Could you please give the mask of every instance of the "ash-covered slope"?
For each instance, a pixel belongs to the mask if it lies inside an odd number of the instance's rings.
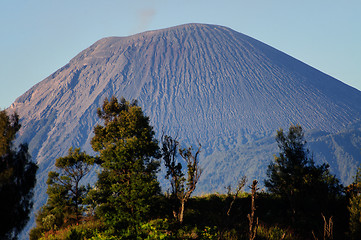
[[[92,130],[97,121],[96,108],[100,107],[105,97],[115,96],[136,99],[150,118],[157,134],[164,132],[172,135],[189,144],[200,142],[203,147],[203,157],[223,155],[240,149],[247,143],[258,140],[262,137],[272,136],[279,127],[288,128],[291,123],[299,123],[306,129],[318,129],[332,133],[345,126],[361,118],[361,92],[261,42],[225,27],[212,25],[196,24],[189,24],[166,29],[147,32],[127,37],[113,37],[102,39],[80,53],[66,65],[28,91],[14,102],[11,107],[19,113],[22,123],[19,142],[28,142],[33,157],[40,165],[37,195],[44,194],[46,187],[45,183],[47,172],[53,165],[56,158],[66,154],[69,147],[78,147],[90,151],[89,142],[92,136]],[[229,170],[244,172],[246,167],[265,163],[250,161],[258,157],[234,159],[235,163],[223,166],[221,175]],[[220,171],[214,163],[203,160],[205,179]],[[230,183],[219,178],[209,180],[226,185]],[[249,177],[261,175],[265,172],[258,172]]]
[[[150,117],[157,132],[161,130],[172,131],[193,142],[197,139],[202,142],[224,137],[273,131],[280,127],[286,127],[291,123],[299,123],[307,129],[317,128],[327,131],[334,131],[361,117],[361,93],[354,89],[258,41],[225,27],[199,24],[189,24],[162,30],[152,31],[128,37],[115,37],[102,39],[78,55],[62,68],[18,98],[12,106],[19,112],[23,125],[21,133],[21,140],[30,142],[33,156],[40,162],[63,153],[65,149],[72,145],[83,146],[88,140],[96,119],[95,109],[100,106],[104,98],[113,95],[124,96],[128,99],[137,99]]]

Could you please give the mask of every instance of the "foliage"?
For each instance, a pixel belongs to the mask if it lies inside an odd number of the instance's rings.
[[[168,179],[170,179],[171,185],[171,191],[170,198],[173,204],[173,214],[176,219],[181,223],[183,222],[184,214],[185,204],[188,200],[195,189],[201,175],[202,171],[199,165],[199,156],[201,145],[195,153],[192,153],[192,147],[181,149],[179,149],[179,153],[182,158],[187,164],[187,178],[183,177],[186,175],[182,171],[182,167],[181,163],[177,162],[176,159],[178,151],[179,142],[166,135],[163,139],[163,144],[162,148],[163,158],[167,172],[166,177]]]
[[[326,164],[317,166],[309,155],[301,126],[292,125],[287,134],[279,130],[276,137],[280,151],[268,168],[268,178],[265,182],[268,192],[257,192],[257,180],[253,180],[252,194],[241,192],[246,182],[246,177],[241,178],[234,193],[229,185],[227,194],[211,194],[191,198],[202,172],[199,166],[199,157],[201,146],[195,151],[192,147],[179,149],[179,141],[168,136],[163,137],[161,153],[148,119],[134,101],[130,103],[123,98],[119,101],[114,97],[109,100],[105,100],[102,108],[98,110],[98,115],[103,122],[94,128],[94,136],[91,142],[94,151],[98,152],[98,157],[90,157],[76,149],[70,149],[68,156],[56,160],[58,171],[49,173],[48,186],[49,200],[37,214],[37,227],[31,230],[30,239],[56,240],[81,239],[103,240],[128,239],[305,239],[311,239],[311,232],[315,236],[322,236],[322,215],[329,238],[344,239],[346,228],[342,223],[345,219],[346,200],[341,193],[342,187],[336,178],[330,174]],[[360,212],[359,189],[356,183],[350,187],[353,197],[350,202],[350,232],[358,237]],[[101,167],[96,184],[90,191],[79,183],[94,161]],[[156,174],[159,168],[158,159],[163,156],[167,178],[170,182],[171,187],[167,195],[160,194],[160,189]],[[85,207],[93,209],[92,214],[85,219],[84,215]],[[184,172],[180,160],[184,161],[186,168]],[[169,221],[172,214],[177,221]]]
[[[150,240],[173,239],[169,230],[169,224],[167,219],[154,219],[156,220],[151,220],[141,226],[143,238],[144,239]]]
[[[32,207],[33,188],[34,188],[36,181],[36,175],[37,167],[35,163],[31,162],[31,158],[28,152],[28,146],[25,144],[21,144],[18,148],[14,147],[13,142],[16,138],[16,134],[19,130],[21,126],[19,122],[18,115],[15,113],[9,116],[4,110],[0,112],[0,218],[1,222],[0,229],[0,239],[16,239],[17,236],[29,220],[29,214]]]
[[[198,150],[194,153],[192,152],[193,148],[191,147],[178,150],[181,156],[185,161],[187,165],[187,175],[186,184],[187,186],[182,198],[187,199],[191,196],[191,195],[195,189],[201,175],[202,171],[199,165],[199,155],[201,147],[201,145],[200,144]]]
[[[94,158],[88,155],[84,152],[80,152],[79,148],[74,149],[70,147],[69,151],[68,156],[59,158],[56,161],[55,166],[59,169],[60,173],[58,172],[49,172],[49,178],[47,184],[49,185],[48,192],[50,199],[53,194],[57,195],[59,191],[62,192],[64,191],[65,195],[63,200],[67,201],[66,209],[70,212],[69,216],[74,215],[74,219],[77,223],[83,215],[84,209],[83,202],[86,196],[88,190],[85,186],[81,185],[81,180],[89,173],[94,162]]]
[[[144,115],[140,107],[137,106],[136,102],[129,103],[123,97],[120,102],[113,96],[110,101],[106,99],[103,104],[102,109],[98,109],[98,116],[104,121],[104,125],[97,125],[94,129],[95,134],[91,141],[92,146],[95,151],[100,153],[99,159],[102,170],[99,174],[95,189],[91,192],[92,198],[96,204],[96,215],[104,219],[113,233],[117,235],[128,235],[129,238],[133,238],[139,235],[140,227],[145,220],[149,218],[150,209],[156,196],[160,194],[160,188],[157,180],[156,173],[159,167],[159,162],[155,159],[159,158],[159,149],[157,141],[154,138],[154,132],[152,128],[149,124],[149,118]]]
[[[219,238],[219,232],[217,228],[218,227],[212,227],[206,226],[203,231],[200,232],[200,238],[205,240],[210,239],[208,240],[217,239]]]
[[[361,167],[359,167],[355,176],[353,184],[353,191],[350,200],[348,209],[350,214],[349,226],[350,230],[350,235],[351,239],[359,239],[361,235]]]
[[[47,191],[48,197],[47,203],[40,210],[37,215],[36,221],[37,225],[35,229],[32,230],[32,238],[35,239],[39,238],[40,233],[47,231],[54,230],[64,227],[73,223],[78,223],[84,214],[85,206],[84,200],[88,191],[89,187],[87,188],[81,184],[81,180],[89,173],[94,162],[94,158],[88,155],[84,152],[81,152],[79,148],[74,149],[70,148],[67,156],[58,158],[55,164],[58,170],[57,173],[53,171],[49,172],[47,181],[48,187]]]
[[[155,219],[146,221],[141,224],[138,237],[134,237],[133,239],[218,239],[248,239],[248,225],[247,218],[248,210],[251,205],[251,195],[247,194],[243,194],[237,198],[233,206],[232,211],[235,221],[230,224],[226,229],[223,229],[223,223],[228,217],[225,213],[229,206],[228,194],[210,194],[202,196],[191,197],[188,202],[183,224],[177,227],[170,221],[165,218]],[[257,197],[257,216],[263,221],[257,228],[257,235],[255,239],[282,239],[277,237],[281,236],[285,233],[285,239],[306,239],[296,235],[288,225],[281,225],[277,224],[278,218],[271,212],[272,207],[279,212],[284,206],[281,202],[277,202],[273,195],[260,192]],[[79,226],[73,225],[60,229],[49,232],[46,239],[66,239],[65,237],[70,235],[70,231],[76,231],[78,236],[82,232],[83,238],[96,240],[115,239],[128,239],[123,235],[115,235],[107,230],[109,226],[103,224],[103,220],[98,222],[99,226],[90,222],[79,223]],[[333,239],[347,239],[341,236]],[[339,216],[335,215],[334,218],[339,220]],[[161,215],[166,216],[165,211]]]
[[[261,240],[281,240],[279,239],[288,240],[294,240],[301,239],[293,234],[293,233],[286,229],[284,229],[280,228],[282,227],[276,226],[267,227],[263,225],[259,225],[256,232],[257,232],[257,236],[256,239]]]
[[[349,209],[350,213],[350,232],[351,238],[356,240],[357,239],[361,236],[361,197],[359,196],[351,198],[350,201]]]
[[[275,161],[269,165],[267,173],[268,179],[265,180],[265,185],[270,192],[279,196],[285,201],[286,207],[285,217],[289,217],[292,221],[293,227],[311,230],[313,228],[318,227],[316,221],[320,218],[321,214],[327,211],[327,207],[342,194],[342,187],[334,176],[330,174],[328,165],[324,164],[316,166],[312,157],[309,157],[309,151],[306,147],[303,130],[300,125],[291,125],[286,135],[281,128],[277,133],[276,138],[280,152],[278,156],[275,156]]]
[[[173,216],[177,219],[177,212],[180,207],[180,201],[179,203],[180,194],[184,192],[184,185],[185,179],[184,174],[182,171],[182,164],[177,161],[178,151],[179,142],[175,139],[171,138],[172,137],[166,135],[162,139],[162,154],[164,163],[166,170],[166,174],[165,178],[169,180],[171,185],[170,193],[168,193],[169,198],[171,202],[173,212]]]
[[[119,238],[120,237],[113,236],[109,236],[103,233],[98,233],[98,234],[90,239],[91,240],[118,240]]]
[[[79,240],[96,238],[100,233],[99,232],[104,230],[104,225],[102,222],[95,220],[90,220],[88,221],[84,221],[77,224],[69,225],[58,230],[52,230],[41,234],[41,235],[38,240],[75,240],[79,239]]]

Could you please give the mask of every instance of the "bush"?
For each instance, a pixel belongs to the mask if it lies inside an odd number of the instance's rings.
[[[144,238],[143,239],[151,240],[155,240],[172,239],[171,234],[167,229],[169,229],[169,224],[167,219],[155,219],[157,220],[152,220],[142,225],[141,227]]]
[[[281,228],[277,226],[268,227],[260,225],[259,225],[257,229],[257,233],[256,238],[258,240],[277,240],[281,239],[288,240],[295,240],[299,239],[298,237],[294,235],[291,231],[284,229]]]
[[[57,231],[51,230],[42,234],[41,236],[37,235],[36,238],[30,237],[31,239],[50,240],[76,240],[91,239],[96,236],[99,235],[99,232],[103,232],[105,230],[104,228],[104,224],[101,222],[92,220],[78,225],[72,225]],[[35,235],[39,233],[31,231],[31,234]]]

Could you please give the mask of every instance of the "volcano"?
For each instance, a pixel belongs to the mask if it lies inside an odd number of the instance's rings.
[[[128,100],[136,99],[150,120],[158,138],[164,133],[176,137],[185,146],[202,144],[201,162],[203,174],[197,188],[199,193],[220,191],[230,184],[234,184],[239,177],[245,175],[249,178],[264,179],[267,166],[277,151],[274,136],[278,128],[288,129],[291,124],[300,124],[306,131],[316,162],[329,162],[332,172],[349,184],[355,166],[361,162],[358,149],[361,145],[361,92],[276,49],[250,37],[223,26],[200,24],[187,24],[160,30],[150,31],[126,37],[112,37],[101,39],[77,55],[67,64],[20,96],[11,106],[9,110],[16,110],[20,116],[22,126],[17,141],[29,143],[30,154],[40,167],[35,195],[35,210],[46,201],[46,184],[47,172],[54,169],[55,158],[66,155],[69,147],[79,147],[94,155],[89,144],[93,128],[99,121],[96,112],[106,97],[124,97]]]

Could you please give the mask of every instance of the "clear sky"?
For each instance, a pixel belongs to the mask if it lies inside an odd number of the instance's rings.
[[[328,74],[349,85],[361,90],[361,0],[305,0],[301,1],[281,0],[118,0],[0,0],[0,109],[6,108],[18,97],[31,87],[45,78],[67,63],[77,54],[101,38],[111,36],[128,36],[139,32],[164,28],[187,23],[206,23],[226,26],[252,37],[276,48]]]

